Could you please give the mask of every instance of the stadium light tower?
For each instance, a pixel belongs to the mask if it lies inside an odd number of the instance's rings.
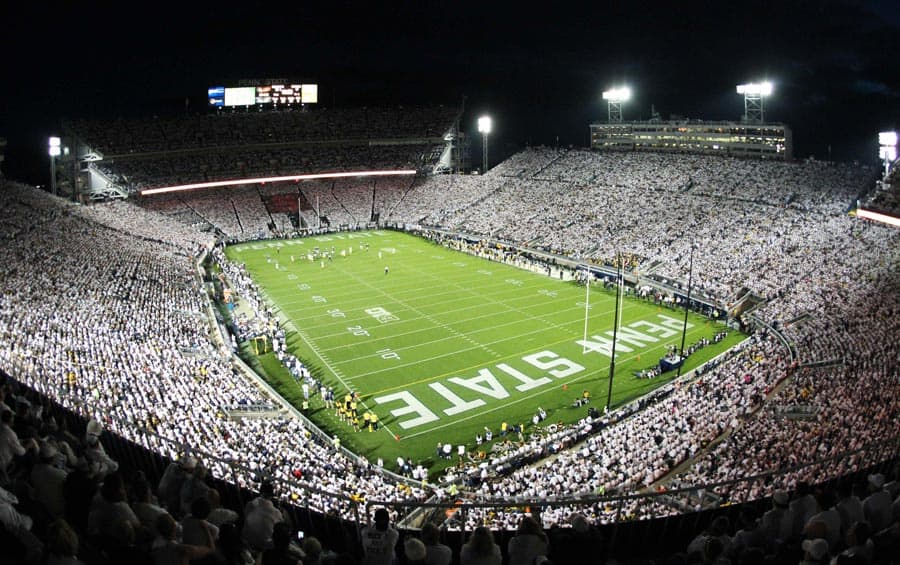
[[[773,90],[773,84],[767,81],[760,83],[748,83],[737,86],[737,93],[744,95],[744,104],[745,108],[744,119],[745,123],[764,123],[764,99],[772,94]]]
[[[890,168],[893,162],[897,160],[898,150],[898,132],[895,131],[879,132],[879,158],[882,159],[885,167],[884,174],[885,179],[890,173]]]
[[[56,169],[55,159],[61,154],[61,138],[54,136],[49,138],[48,143],[48,153],[50,157],[50,174],[51,194],[57,195]]]
[[[478,130],[483,136],[483,153],[482,174],[486,173],[488,166],[488,136],[491,132],[492,128],[492,121],[490,117],[487,116],[483,116],[478,119]]]
[[[622,104],[630,99],[631,95],[631,91],[629,87],[620,87],[605,91],[602,94],[604,100],[608,101],[608,119],[609,123],[622,123]]]

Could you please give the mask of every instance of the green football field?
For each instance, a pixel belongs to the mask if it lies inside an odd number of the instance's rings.
[[[380,456],[391,470],[398,455],[438,472],[449,463],[435,456],[438,443],[464,444],[469,453],[491,448],[487,443],[477,447],[475,437],[489,427],[497,443],[502,422],[525,425],[525,436],[533,432],[532,416],[542,407],[549,417],[538,426],[561,422],[570,423],[586,416],[588,406],[573,407],[574,400],[589,391],[592,405],[602,411],[607,402],[616,293],[597,286],[587,299],[584,286],[457,252],[403,232],[369,231],[273,242],[256,242],[227,247],[229,258],[243,264],[288,329],[288,348],[341,397],[350,389],[361,396],[360,416],[366,409],[379,416],[379,430],[355,432],[314,394],[307,413],[321,428],[338,435],[345,446],[373,461]],[[652,379],[638,379],[633,373],[656,365],[669,346],[680,346],[685,313],[627,297],[622,304],[611,405],[617,407],[672,380],[675,372]],[[300,409],[302,396],[298,385],[270,352],[259,351],[253,362],[280,394]],[[696,366],[740,342],[744,336],[732,330],[724,340],[695,352],[683,370]],[[685,346],[724,329],[723,325],[690,314]],[[316,248],[335,251],[334,260],[311,260],[307,257]]]

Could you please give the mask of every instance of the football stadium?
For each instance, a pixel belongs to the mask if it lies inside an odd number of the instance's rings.
[[[491,134],[489,118],[468,132],[461,106],[318,108],[315,83],[211,86],[208,111],[172,117],[70,118],[50,145],[54,170],[49,189],[2,178],[2,244],[7,267],[1,280],[2,464],[4,562],[27,563],[75,535],[84,563],[148,562],[162,539],[196,563],[239,563],[228,554],[259,558],[273,547],[292,548],[308,563],[362,563],[371,531],[400,531],[394,563],[425,563],[409,545],[446,546],[446,561],[456,563],[478,537],[493,537],[508,563],[623,563],[716,551],[738,562],[764,556],[776,562],[797,562],[825,545],[833,555],[864,545],[872,563],[896,559],[900,398],[900,237],[895,182],[897,134],[880,136],[885,167],[793,158],[791,127],[765,122],[760,103],[772,85],[742,84],[746,112],[740,122],[622,121],[626,90],[609,90],[607,119],[590,125],[589,147],[528,147],[496,162],[471,156],[470,138]]]

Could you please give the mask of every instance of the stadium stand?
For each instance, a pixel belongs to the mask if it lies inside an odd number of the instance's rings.
[[[236,112],[168,118],[123,118],[112,120],[68,120],[62,126],[66,134],[99,158],[90,164],[106,177],[129,191],[187,183],[302,173],[371,170],[395,168],[431,170],[440,156],[445,135],[458,115],[460,109],[450,106],[325,109],[313,111],[289,111],[256,113]]]
[[[878,213],[887,215],[895,219],[900,218],[900,183],[898,183],[898,160],[886,166],[887,170],[882,179],[871,187],[871,190],[865,191],[859,203],[861,207]]]
[[[820,555],[865,554],[871,563],[888,562],[898,545],[898,439],[895,422],[900,414],[899,234],[891,228],[849,217],[845,209],[873,174],[864,168],[818,163],[759,162],[698,155],[602,153],[534,148],[523,151],[482,176],[424,176],[414,180],[306,182],[288,186],[250,186],[79,206],[3,180],[0,240],[8,264],[0,285],[0,363],[5,416],[0,454],[4,539],[21,563],[73,556],[90,563],[149,562],[170,554],[238,563],[258,557],[283,536],[274,523],[312,531],[317,541],[285,544],[308,562],[324,546],[333,562],[356,562],[362,555],[357,532],[377,504],[389,507],[393,524],[404,523],[430,507],[457,562],[466,532],[490,525],[505,556],[515,555],[513,533],[528,514],[540,520],[553,562],[578,563],[577,547],[622,560],[663,557],[794,560]],[[433,485],[405,480],[346,451],[289,408],[233,356],[229,331],[222,331],[208,298],[211,277],[198,261],[209,254],[251,309],[245,331],[272,331],[266,305],[239,267],[226,261],[217,242],[271,237],[286,225],[279,215],[298,213],[298,230],[327,218],[327,228],[382,224],[435,227],[605,265],[626,251],[629,269],[680,285],[692,246],[700,290],[727,308],[747,288],[763,300],[746,318],[754,336],[728,355],[620,410],[528,438]],[[77,122],[71,126],[112,155],[243,145],[246,170],[279,171],[256,145],[283,142],[300,130],[306,139],[363,138],[442,131],[429,113],[374,110],[262,119],[246,128],[243,114],[170,121]],[[202,179],[194,159],[161,155],[125,161],[134,187]],[[666,545],[629,547],[661,527],[673,530]],[[351,144],[340,160],[324,153],[321,160],[341,169],[356,167]],[[228,417],[239,407],[264,407],[273,417]],[[312,161],[291,161],[292,172]]]

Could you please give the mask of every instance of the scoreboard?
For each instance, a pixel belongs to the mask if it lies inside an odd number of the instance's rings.
[[[208,106],[217,108],[258,105],[275,105],[312,104],[318,102],[318,84],[278,84],[261,84],[253,86],[242,86],[234,87],[214,86],[208,88]]]

